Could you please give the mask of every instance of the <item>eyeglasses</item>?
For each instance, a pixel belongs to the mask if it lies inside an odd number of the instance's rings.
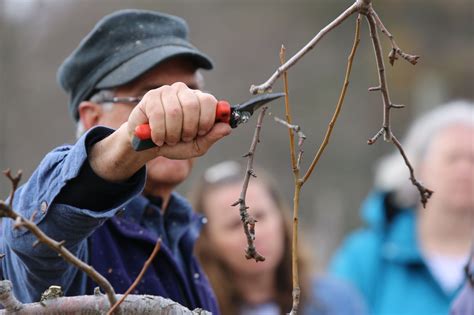
[[[142,100],[143,96],[137,97],[120,97],[114,96],[114,91],[110,90],[100,90],[92,96],[90,97],[90,101],[95,103],[98,104],[115,103],[136,104],[137,104]]]
[[[102,99],[98,102],[96,103],[120,103],[137,104],[141,101],[143,97],[112,97],[110,98],[104,98]]]

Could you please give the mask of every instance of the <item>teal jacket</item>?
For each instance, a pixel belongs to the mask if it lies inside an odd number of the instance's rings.
[[[368,227],[355,232],[346,239],[341,247],[334,256],[330,265],[330,273],[353,283],[365,298],[371,314],[376,315],[444,315],[449,313],[449,307],[459,288],[453,292],[445,292],[430,272],[423,257],[418,244],[416,229],[416,212],[412,209],[401,209],[392,207],[387,194],[379,192],[373,192],[362,205],[362,216]]]

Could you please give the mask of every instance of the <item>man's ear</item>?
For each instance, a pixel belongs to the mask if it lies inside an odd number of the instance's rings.
[[[82,122],[85,129],[86,130],[87,130],[97,125],[102,114],[102,110],[101,106],[95,103],[88,101],[85,101],[81,102],[78,108],[79,118]]]

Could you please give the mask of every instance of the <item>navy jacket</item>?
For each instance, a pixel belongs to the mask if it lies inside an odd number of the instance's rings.
[[[117,293],[123,293],[135,279],[152,250],[159,236],[164,240],[159,253],[134,293],[158,295],[171,299],[191,309],[199,307],[218,315],[217,303],[211,288],[192,252],[203,221],[197,214],[193,213],[189,204],[177,194],[173,194],[166,212],[171,215],[173,224],[168,227],[155,228],[144,225],[141,216],[150,211],[156,215],[158,208],[140,194],[144,185],[146,174],[145,168],[139,171],[131,181],[132,185],[119,195],[114,196],[109,208],[98,211],[90,210],[56,202],[57,197],[65,186],[76,178],[87,160],[88,141],[92,138],[103,138],[112,132],[109,128],[99,127],[93,129],[79,139],[75,145],[67,145],[56,148],[45,157],[28,181],[18,189],[13,202],[13,208],[23,216],[30,219],[35,212],[33,220],[45,233],[54,239],[65,241],[65,246],[79,258],[89,263],[110,281]],[[0,240],[0,252],[6,255],[1,262],[2,277],[12,281],[14,294],[22,302],[34,302],[39,300],[41,293],[51,285],[60,285],[67,296],[91,294],[94,286],[88,279],[86,275],[65,261],[45,245],[31,247],[37,238],[25,229],[14,230],[12,220],[5,218],[2,222],[2,236]],[[161,222],[158,217],[152,222]]]
[[[138,224],[129,214],[144,207],[148,208],[153,207],[145,197],[139,196],[129,203],[122,214],[114,217],[107,221],[93,233],[89,239],[90,263],[111,282],[117,292],[125,292],[133,282],[152,251],[158,236],[153,231]],[[217,314],[217,308],[214,295],[206,277],[192,253],[194,245],[204,219],[195,213],[188,211],[189,220],[185,230],[180,238],[179,245],[183,260],[183,268],[170,247],[163,241],[159,252],[136,289],[134,294],[146,294],[157,295],[171,299],[191,309],[200,307]],[[184,199],[177,194],[173,194],[168,210],[173,209],[190,207]],[[95,284],[88,280],[87,293],[92,294]]]

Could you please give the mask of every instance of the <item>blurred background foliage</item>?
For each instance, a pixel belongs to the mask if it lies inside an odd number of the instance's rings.
[[[286,46],[288,58],[303,46],[322,28],[353,2],[349,0],[148,0],[95,1],[91,0],[0,0],[0,168],[23,169],[26,179],[47,152],[57,145],[74,141],[74,126],[67,110],[67,97],[56,83],[56,70],[63,60],[77,45],[79,41],[102,16],[118,9],[133,8],[157,10],[181,16],[189,22],[191,41],[215,60],[216,69],[205,73],[206,89],[218,97],[237,102],[247,100],[249,85],[264,82],[279,64],[279,51],[282,44]],[[305,239],[310,244],[319,267],[323,267],[345,233],[359,225],[359,205],[371,188],[374,166],[378,158],[394,149],[392,145],[379,141],[375,146],[367,146],[365,141],[381,127],[382,107],[379,93],[367,93],[367,88],[377,84],[377,73],[367,26],[364,20],[361,43],[356,58],[345,104],[327,150],[309,181],[303,188],[301,200],[301,223]],[[373,0],[374,7],[403,50],[423,56],[417,67],[400,60],[393,68],[386,61],[388,82],[393,103],[407,104],[407,109],[394,111],[392,121],[393,131],[401,137],[410,121],[419,113],[452,99],[462,98],[473,99],[474,66],[473,3],[469,0],[383,0]],[[325,132],[335,106],[343,80],[347,56],[352,44],[355,21],[355,15],[328,35],[297,65],[289,72],[290,96],[295,123],[300,125],[307,136],[303,167],[308,166]],[[264,123],[262,141],[257,150],[256,163],[272,172],[290,206],[292,201],[293,185],[286,128],[267,117]],[[240,157],[248,150],[255,125],[254,119],[245,127],[235,130],[233,135],[215,146],[204,158],[198,159],[191,179],[178,188],[180,192],[187,193],[192,183],[208,166],[227,159],[245,160]],[[285,117],[283,102],[277,102],[270,108],[271,116]],[[8,182],[0,179],[0,196],[6,196],[9,190]],[[385,37],[381,36],[386,56],[390,46]],[[283,89],[279,81],[273,91]]]

